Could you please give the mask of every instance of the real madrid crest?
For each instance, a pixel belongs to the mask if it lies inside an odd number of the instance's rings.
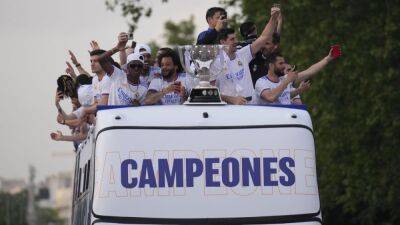
[[[243,66],[242,62],[239,60],[238,59],[238,64],[239,66]]]

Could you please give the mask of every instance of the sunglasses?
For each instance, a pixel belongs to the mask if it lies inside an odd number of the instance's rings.
[[[132,63],[134,64],[130,64],[129,66],[131,69],[138,68],[140,69],[143,68],[143,64],[139,63]]]

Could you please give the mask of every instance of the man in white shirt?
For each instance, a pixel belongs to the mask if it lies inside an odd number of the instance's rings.
[[[283,56],[279,54],[275,54],[270,57],[269,62],[269,67],[268,74],[258,79],[255,86],[256,94],[259,104],[301,104],[299,93],[300,95],[303,91],[309,89],[307,88],[303,89],[300,85],[300,90],[296,90],[292,87],[293,82],[302,82],[310,78],[316,74],[320,71],[330,62],[335,59],[332,55],[332,49],[327,56],[322,59],[318,62],[314,64],[307,69],[298,73],[296,72],[288,72],[285,76],[285,72],[286,65],[285,60]]]
[[[152,80],[149,86],[147,95],[145,100],[145,104],[151,105],[155,104],[170,105],[182,104],[187,98],[191,87],[190,78],[185,75],[179,68],[180,61],[178,55],[174,52],[168,51],[160,55],[161,73],[161,78],[156,78]]]
[[[86,114],[91,114],[97,112],[97,105],[107,105],[111,83],[110,77],[106,75],[106,73],[101,66],[99,62],[102,55],[107,51],[101,50],[95,50],[90,53],[91,55],[91,64],[92,72],[96,74],[92,80],[92,90],[93,94],[94,102],[91,106],[87,107],[82,107],[78,109],[75,113],[78,119],[82,118]]]
[[[258,79],[255,86],[256,95],[258,100],[258,103],[262,105],[269,104],[291,104],[291,93],[294,89],[293,90],[292,84],[297,78],[298,74],[295,72],[289,71],[287,75],[284,74],[285,66],[285,61],[283,57],[278,54],[274,54],[276,55],[270,56],[270,60],[268,74]]]
[[[215,83],[221,92],[221,98],[228,103],[242,105],[240,104],[254,103],[255,101],[254,89],[249,68],[249,64],[255,55],[268,41],[272,40],[273,33],[277,25],[277,19],[280,14],[280,10],[274,7],[271,11],[271,16],[261,35],[251,44],[238,50],[236,47],[238,42],[234,30],[229,28],[221,30],[219,34],[219,43],[223,45],[227,45],[230,47],[224,55],[226,68],[224,68],[217,78]]]
[[[134,53],[127,56],[127,73],[125,77],[121,79],[117,80],[111,84],[110,93],[108,101],[108,105],[134,105],[138,106],[143,104],[147,93],[147,89],[144,85],[140,84],[140,75],[143,72],[144,60],[142,55],[138,53]]]
[[[57,93],[56,100],[56,106],[58,110],[61,119],[60,122],[61,124],[70,126],[71,127],[75,127],[80,126],[83,121],[83,117],[87,114],[95,113],[97,109],[97,105],[107,105],[110,86],[110,82],[109,77],[105,75],[105,72],[102,68],[99,63],[99,59],[101,55],[105,53],[106,51],[98,49],[90,52],[91,71],[96,75],[92,79],[91,91],[92,93],[92,105],[88,105],[82,104],[83,105],[75,110],[70,114],[65,113],[59,104],[60,98]],[[87,102],[85,101],[81,100],[83,102]]]

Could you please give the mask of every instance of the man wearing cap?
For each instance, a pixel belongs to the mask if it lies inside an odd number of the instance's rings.
[[[138,44],[135,48],[135,53],[140,53],[144,58],[144,65],[143,72],[140,77],[140,82],[147,87],[148,87],[151,81],[155,78],[160,77],[161,71],[159,67],[155,66],[153,66],[153,62],[151,53],[151,49],[148,45],[144,44]]]
[[[143,104],[147,92],[147,88],[144,85],[140,84],[140,75],[142,74],[144,63],[144,57],[138,53],[134,53],[127,56],[127,73],[125,77],[117,80],[113,82],[110,88],[110,94],[108,100],[108,105],[134,105],[138,106]]]

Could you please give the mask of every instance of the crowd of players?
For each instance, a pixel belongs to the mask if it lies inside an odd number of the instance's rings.
[[[134,42],[128,46],[129,34],[123,32],[118,35],[117,45],[108,51],[101,49],[95,40],[90,43],[92,49],[90,53],[91,73],[84,69],[73,53],[69,51],[72,64],[67,62],[66,74],[57,79],[58,86],[55,98],[55,104],[58,111],[57,122],[70,127],[72,135],[65,135],[58,131],[50,134],[52,139],[58,141],[73,141],[75,149],[87,136],[89,126],[95,123],[95,117],[98,106],[105,105],[162,105],[183,104],[187,99],[193,86],[193,78],[185,73],[176,50],[166,47],[158,49],[156,56],[152,56],[150,47],[145,44],[138,44]],[[252,22],[245,22],[240,27],[240,34],[244,41],[239,42],[234,29],[227,27],[227,12],[222,8],[214,7],[207,10],[206,17],[209,28],[198,35],[196,45],[210,45],[219,44],[228,46],[224,54],[224,68],[221,73],[212,76],[211,84],[216,86],[220,91],[222,100],[230,104],[240,105],[249,104],[302,104],[301,95],[310,89],[309,79],[320,71],[330,62],[341,55],[340,49],[332,47],[327,56],[303,71],[296,71],[294,67],[285,61],[284,56],[279,52],[281,32],[283,23],[283,16],[279,6],[273,6],[267,23],[259,35],[256,25]],[[70,97],[73,108],[72,113],[66,113],[60,105],[60,100]],[[119,53],[119,63],[113,59],[113,55]]]

